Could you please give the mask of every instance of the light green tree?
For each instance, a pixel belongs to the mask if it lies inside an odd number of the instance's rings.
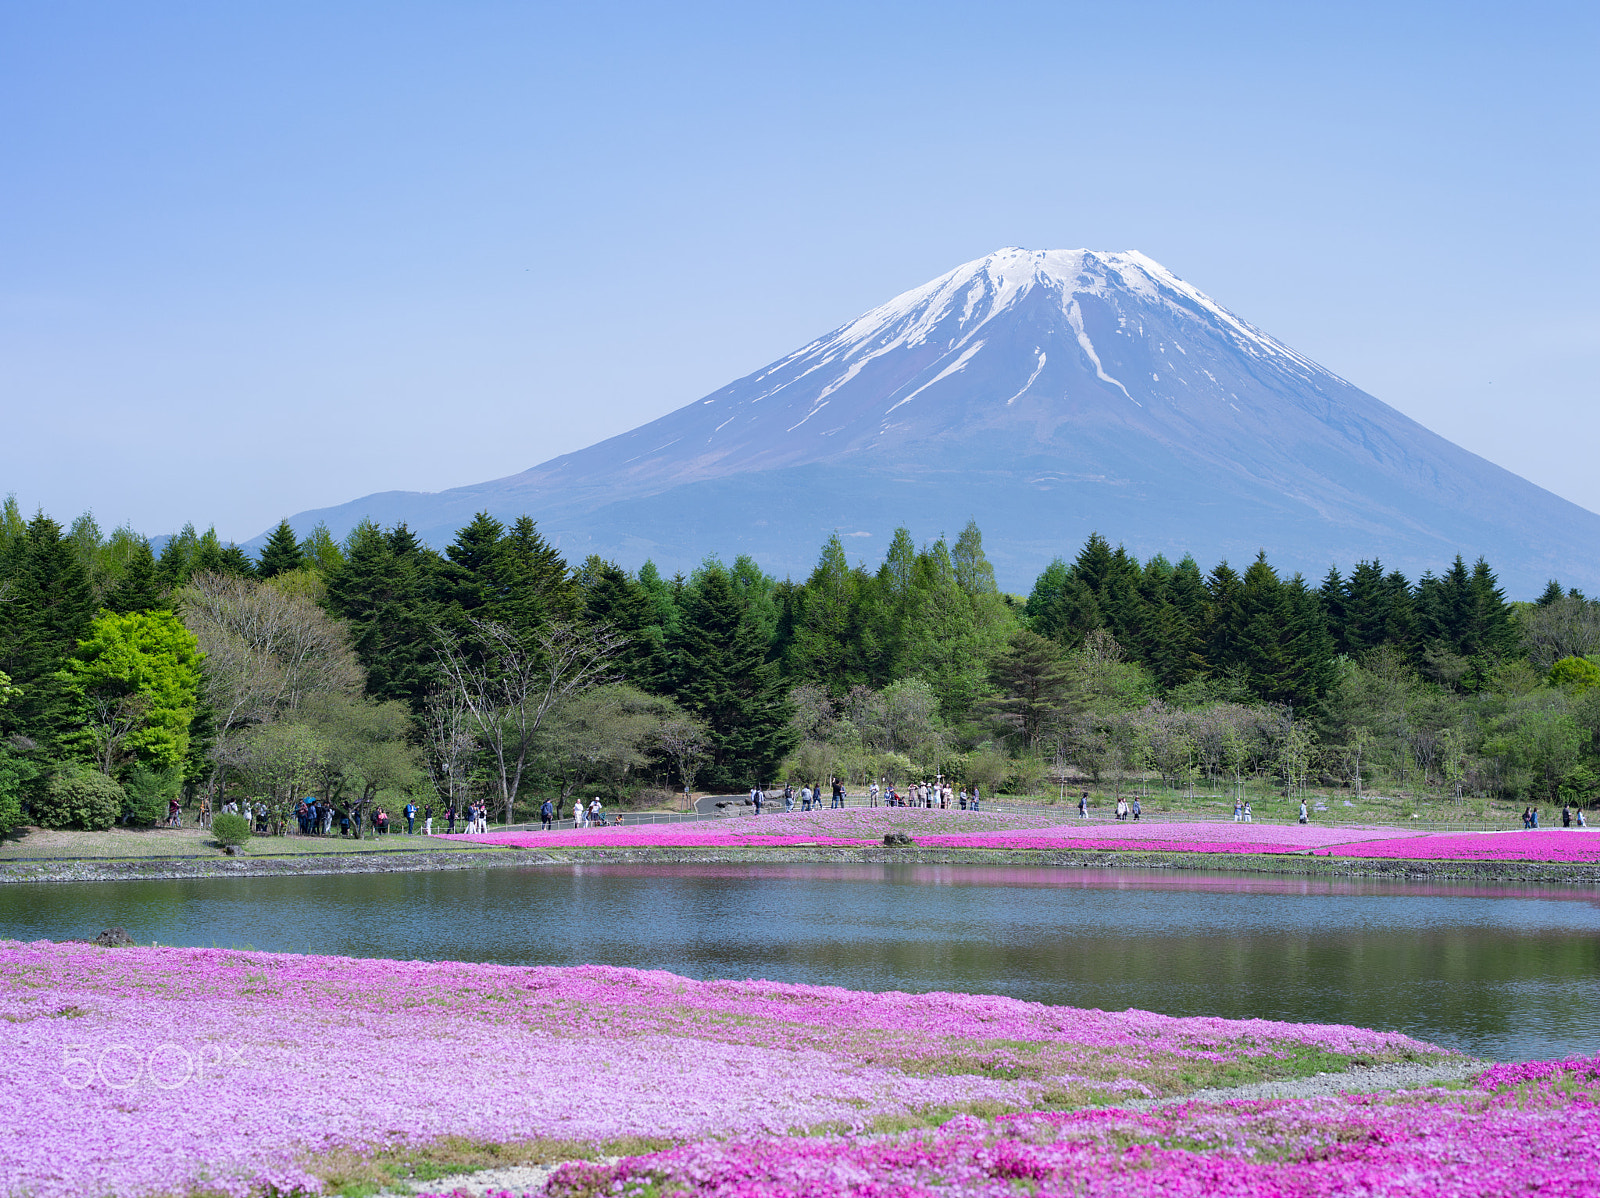
[[[80,642],[64,673],[79,705],[82,728],[72,739],[106,776],[115,776],[128,764],[136,760],[160,772],[178,768],[189,752],[189,730],[199,692],[201,655],[195,638],[170,611],[118,613],[104,612],[93,621],[88,638]]]

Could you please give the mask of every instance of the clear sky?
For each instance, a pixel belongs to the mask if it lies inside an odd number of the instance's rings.
[[[83,510],[154,535],[191,520],[243,541],[287,514],[390,488],[434,490],[505,475],[641,423],[744,375],[896,293],[1001,246],[1143,250],[1257,325],[1449,438],[1589,508],[1600,510],[1600,201],[1600,7],[1592,3],[1096,3],[585,4],[348,2],[0,3],[0,491],[66,520]]]

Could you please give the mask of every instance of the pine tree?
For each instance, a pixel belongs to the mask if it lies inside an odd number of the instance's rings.
[[[305,564],[302,548],[288,520],[284,518],[269,536],[258,561],[256,572],[260,578],[267,579],[298,570]]]
[[[255,573],[255,566],[243,549],[231,541],[223,550],[219,567],[219,572],[227,575],[239,577],[253,577]]]
[[[656,690],[660,681],[655,675],[655,668],[664,640],[651,599],[642,586],[616,564],[591,555],[579,572],[577,582],[582,597],[584,618],[591,624],[607,626],[627,639],[616,659],[617,665],[628,681],[647,690]]]
[[[1565,597],[1565,593],[1556,579],[1552,577],[1536,602],[1536,607],[1547,608],[1558,602]]]
[[[498,544],[494,562],[494,572],[500,584],[500,597],[490,604],[494,617],[521,631],[532,631],[553,620],[570,623],[576,620],[582,609],[582,600],[566,561],[555,547],[543,538],[532,519],[525,515],[518,518]]]
[[[1241,641],[1245,619],[1242,604],[1242,582],[1237,573],[1224,560],[1213,569],[1206,582],[1208,605],[1205,635],[1205,656],[1214,673],[1225,673],[1242,663]]]
[[[1051,725],[1060,721],[1073,704],[1077,675],[1058,644],[1027,629],[1018,629],[1011,637],[1006,651],[991,665],[990,678],[997,694],[984,704],[1008,732],[1019,734],[1027,749],[1035,750]]]
[[[796,590],[793,636],[785,657],[786,673],[796,681],[816,683],[841,698],[853,685],[870,684],[871,673],[861,649],[861,589],[866,580],[849,566],[840,536],[835,532],[824,546],[817,565],[803,587]]]
[[[997,594],[998,590],[992,565],[987,558],[983,548],[981,532],[975,520],[969,520],[951,552],[957,585],[975,602],[980,596]]]
[[[169,593],[187,584],[194,571],[193,560],[199,539],[192,524],[187,522],[180,531],[165,542],[158,560],[158,583]]]
[[[0,711],[0,731],[31,738],[49,754],[56,754],[72,722],[73,702],[61,670],[88,632],[96,608],[92,589],[75,549],[58,524],[41,513],[27,524],[21,537],[10,541],[0,559],[0,581],[7,589],[5,619],[0,621],[0,669],[20,691]]]
[[[1336,676],[1334,643],[1328,631],[1328,621],[1319,591],[1311,589],[1303,577],[1297,573],[1284,588],[1288,625],[1285,641],[1285,669],[1281,686],[1281,697],[1297,710],[1311,708],[1326,695]]]
[[[419,712],[430,683],[433,654],[428,608],[423,593],[419,554],[408,530],[398,537],[387,536],[375,524],[364,520],[350,535],[339,559],[326,577],[326,605],[329,611],[348,622],[355,651],[367,673],[366,694],[377,700],[403,700]],[[396,543],[406,552],[396,553]]]
[[[224,551],[213,526],[198,539],[192,561],[192,573],[222,573],[224,565]]]
[[[157,574],[156,562],[148,542],[141,538],[124,568],[122,575],[106,597],[105,606],[110,610],[119,614],[161,610],[170,607],[169,595],[161,586]]]
[[[714,565],[687,591],[682,618],[668,645],[674,692],[679,703],[706,723],[713,738],[712,760],[706,771],[707,782],[714,787],[741,789],[770,780],[793,739],[789,729],[789,704],[776,664],[766,661],[766,646],[726,569]]]
[[[1263,699],[1279,702],[1288,701],[1286,680],[1290,667],[1285,642],[1290,630],[1289,607],[1282,583],[1268,562],[1263,550],[1245,573],[1240,590],[1240,623],[1235,652],[1251,690]]]

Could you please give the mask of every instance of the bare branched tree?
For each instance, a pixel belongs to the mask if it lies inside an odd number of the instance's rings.
[[[456,693],[485,753],[491,758],[499,809],[508,822],[540,727],[551,709],[566,697],[609,680],[609,663],[625,644],[626,638],[604,626],[581,628],[556,620],[530,635],[521,635],[500,622],[468,618],[477,643],[469,646],[457,633],[435,626],[437,666],[448,687]]]
[[[671,760],[686,793],[692,790],[694,779],[711,756],[712,742],[708,731],[700,721],[686,716],[665,720],[655,734],[655,740],[662,752]]]
[[[1529,608],[1521,613],[1520,620],[1524,643],[1527,649],[1530,664],[1540,671],[1546,671],[1556,661],[1566,657],[1583,656],[1600,650],[1600,604],[1575,595],[1567,595],[1546,606]]]
[[[349,644],[347,632],[311,600],[262,583],[232,576],[200,573],[179,593],[183,618],[205,655],[201,681],[216,718],[215,769],[209,784],[214,793],[225,769],[245,767],[251,759],[241,739],[247,730],[293,712],[311,694],[356,694],[364,684],[363,672]]]
[[[459,690],[447,684],[428,694],[425,705],[423,725],[426,764],[431,782],[446,807],[459,811],[469,777],[472,759],[477,749],[477,739],[466,704]]]

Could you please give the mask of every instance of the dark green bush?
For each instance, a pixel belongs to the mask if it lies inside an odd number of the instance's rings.
[[[177,796],[182,782],[177,770],[155,771],[143,765],[137,765],[129,773],[123,784],[126,799],[123,816],[125,823],[148,826],[165,819],[168,812],[170,800]]]
[[[251,822],[241,815],[230,813],[220,813],[213,818],[212,825],[213,835],[218,844],[226,848],[244,846],[252,836]]]
[[[110,827],[120,814],[126,800],[125,792],[116,781],[97,772],[85,769],[69,769],[57,773],[34,801],[32,815],[36,823],[45,828],[79,828],[87,830],[104,830]]]

